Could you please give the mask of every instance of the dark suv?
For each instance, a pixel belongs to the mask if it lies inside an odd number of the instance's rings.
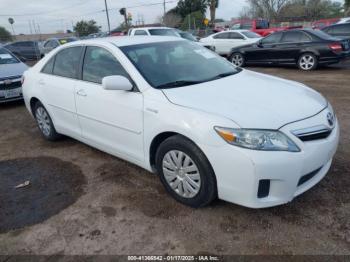
[[[335,24],[324,28],[321,30],[332,36],[344,39],[350,39],[350,23],[344,23],[342,24]]]
[[[15,55],[22,60],[25,59],[32,60],[36,60],[40,59],[40,51],[39,47],[38,42],[34,41],[19,41],[11,43],[10,43],[4,46],[3,47],[7,49],[13,53]]]

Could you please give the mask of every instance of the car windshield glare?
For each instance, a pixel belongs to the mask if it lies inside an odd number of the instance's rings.
[[[3,48],[0,48],[0,64],[10,64],[19,63],[20,61],[10,53]]]
[[[238,73],[242,70],[234,66],[225,59],[219,56],[213,52],[193,42],[185,41],[171,41],[167,42],[163,42],[126,46],[120,48],[152,87],[160,89],[167,88],[172,88],[196,84],[210,81]]]

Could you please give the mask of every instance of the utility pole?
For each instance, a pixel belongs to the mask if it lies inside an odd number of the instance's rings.
[[[108,11],[107,0],[105,0],[105,7],[107,19],[108,27],[108,34],[110,34],[110,24],[109,15]]]
[[[166,13],[166,0],[163,0],[163,17],[165,17]]]

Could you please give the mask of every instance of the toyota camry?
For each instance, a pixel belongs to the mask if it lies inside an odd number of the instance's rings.
[[[193,42],[171,37],[146,37],[141,36],[97,39],[73,42],[55,49],[25,73],[23,89],[26,106],[35,119],[44,138],[48,140],[57,140],[63,135],[71,137],[158,174],[167,192],[179,202],[194,207],[207,205],[217,198],[248,207],[261,208],[287,203],[315,185],[325,176],[329,169],[338,144],[339,134],[338,122],[331,105],[322,95],[303,84],[241,69],[209,50]]]

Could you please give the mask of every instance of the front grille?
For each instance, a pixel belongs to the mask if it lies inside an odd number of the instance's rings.
[[[299,186],[305,183],[310,180],[316,175],[318,174],[318,172],[323,168],[321,167],[301,177],[298,183],[298,187]]]
[[[7,84],[1,83],[0,86],[0,90],[6,90],[15,89],[21,87],[21,81],[15,81],[9,84]]]
[[[322,125],[318,126],[313,127],[297,130],[292,131],[292,133],[296,136],[302,141],[306,142],[307,141],[311,141],[315,140],[324,139],[328,137],[332,132],[332,129]]]

